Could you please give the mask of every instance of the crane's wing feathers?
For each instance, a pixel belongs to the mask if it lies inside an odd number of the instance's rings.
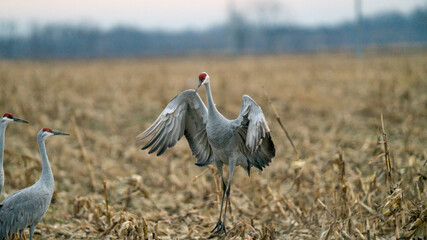
[[[249,96],[245,95],[242,98],[242,104],[241,111],[238,118],[235,120],[238,126],[236,133],[239,136],[236,138],[240,141],[239,146],[242,153],[247,157],[250,164],[261,170],[266,166],[268,166],[275,154],[275,149],[274,144],[271,138],[270,131],[261,108]],[[248,166],[248,173],[250,169],[250,166]]]
[[[151,147],[149,153],[157,152],[157,156],[163,154],[167,148],[173,147],[182,136],[185,135],[191,149],[197,160],[196,165],[203,166],[213,162],[213,153],[208,141],[206,132],[207,114],[207,110],[199,95],[195,91],[190,89],[182,92],[173,98],[153,124],[146,130],[137,136],[139,142],[144,140],[151,136],[151,139],[141,148],[144,150]]]
[[[37,191],[37,194],[33,194],[35,190],[30,187],[21,190],[15,193],[4,200],[0,209],[0,239],[12,237],[10,235],[19,231],[23,230],[29,226],[37,223],[43,217],[49,206],[50,200],[52,196],[48,192],[44,191]]]

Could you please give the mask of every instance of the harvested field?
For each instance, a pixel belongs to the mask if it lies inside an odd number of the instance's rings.
[[[30,121],[30,125],[10,124],[6,132],[5,161],[5,186],[0,201],[17,190],[33,184],[40,176],[41,164],[36,141],[37,131],[44,126],[70,133],[70,137],[55,137],[47,140],[47,148],[56,182],[54,198],[46,215],[36,230],[36,239],[81,238],[138,239],[206,239],[217,220],[221,194],[218,171],[213,167],[201,168],[196,166],[185,138],[159,158],[140,150],[134,138],[152,123],[171,99],[183,90],[197,87],[197,75],[204,70],[210,74],[213,95],[218,108],[227,118],[236,118],[240,110],[242,94],[248,94],[262,107],[270,126],[277,153],[271,165],[261,172],[253,168],[250,178],[240,166],[234,175],[231,197],[231,212],[227,215],[228,239],[385,239],[427,237],[427,52],[403,55],[366,55],[362,60],[343,54],[295,55],[228,58],[224,57],[201,58],[197,57],[158,59],[22,62],[0,62],[0,109]],[[280,125],[264,91],[263,86],[299,152],[298,158]],[[381,114],[383,115],[386,144],[382,133]],[[391,169],[387,170],[386,159],[390,159]],[[205,101],[204,88],[200,93]],[[105,200],[108,195],[108,210]]]

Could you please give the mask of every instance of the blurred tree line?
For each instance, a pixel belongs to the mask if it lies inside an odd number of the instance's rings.
[[[341,49],[356,49],[358,38],[364,46],[385,46],[395,44],[413,44],[425,46],[427,42],[427,8],[416,10],[407,16],[396,13],[387,13],[363,19],[359,27],[353,21],[334,26],[312,28],[279,24],[270,24],[258,25],[252,24],[236,11],[232,11],[229,23],[202,31],[185,31],[174,33],[158,31],[148,31],[127,27],[118,27],[107,31],[103,31],[96,27],[57,25],[50,25],[42,27],[33,26],[30,34],[23,36],[14,35],[14,23],[2,23],[2,33],[0,39],[0,59],[15,59],[93,58],[112,57],[130,57],[191,54],[196,53],[247,53],[251,54],[308,52]],[[357,36],[360,26],[363,32],[362,36]]]

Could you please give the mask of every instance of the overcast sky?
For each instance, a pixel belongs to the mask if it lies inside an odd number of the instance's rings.
[[[220,24],[226,21],[228,14],[227,8],[232,0],[120,0],[9,0],[0,0],[0,21],[9,20],[15,21],[20,25],[30,25],[34,23],[42,24],[49,23],[69,23],[98,25],[104,28],[109,28],[118,25],[130,25],[145,29],[179,30],[186,29],[202,29],[216,24]],[[277,15],[280,20],[307,26],[311,26],[336,23],[345,20],[350,20],[354,18],[354,0],[331,0],[325,1],[315,0],[233,0],[238,6],[246,11],[248,15],[253,14],[256,3],[273,1],[280,2],[281,9]],[[363,0],[363,14],[370,15],[380,12],[391,10],[407,13],[420,6],[427,6],[426,0]]]

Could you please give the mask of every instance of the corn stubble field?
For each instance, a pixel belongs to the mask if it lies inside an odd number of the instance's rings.
[[[197,75],[204,70],[210,74],[213,93],[218,109],[228,118],[236,118],[240,110],[242,94],[248,94],[262,107],[270,126],[277,153],[270,166],[262,172],[254,169],[250,178],[240,166],[234,176],[231,197],[231,213],[227,214],[228,239],[366,239],[425,238],[427,234],[426,186],[427,170],[427,52],[421,51],[415,54],[368,54],[360,60],[345,54],[289,55],[283,56],[226,58],[222,57],[205,58],[197,57],[161,59],[28,62],[0,62],[0,109],[30,121],[30,125],[10,124],[6,132],[5,173],[5,187],[1,200],[17,190],[33,184],[40,177],[41,165],[36,140],[36,132],[43,126],[70,133],[71,137],[52,137],[46,143],[55,178],[55,193],[48,212],[36,230],[36,239],[74,238],[147,239],[206,239],[217,220],[221,194],[218,171],[213,167],[201,168],[194,165],[195,161],[184,138],[173,148],[160,157],[149,155],[135,143],[135,137],[152,123],[171,99],[182,90],[197,87]],[[280,125],[264,91],[263,86],[299,152],[297,156]],[[386,144],[382,132],[380,113],[383,113]],[[385,158],[389,158],[392,169],[388,172]],[[204,88],[200,93],[205,101]]]

